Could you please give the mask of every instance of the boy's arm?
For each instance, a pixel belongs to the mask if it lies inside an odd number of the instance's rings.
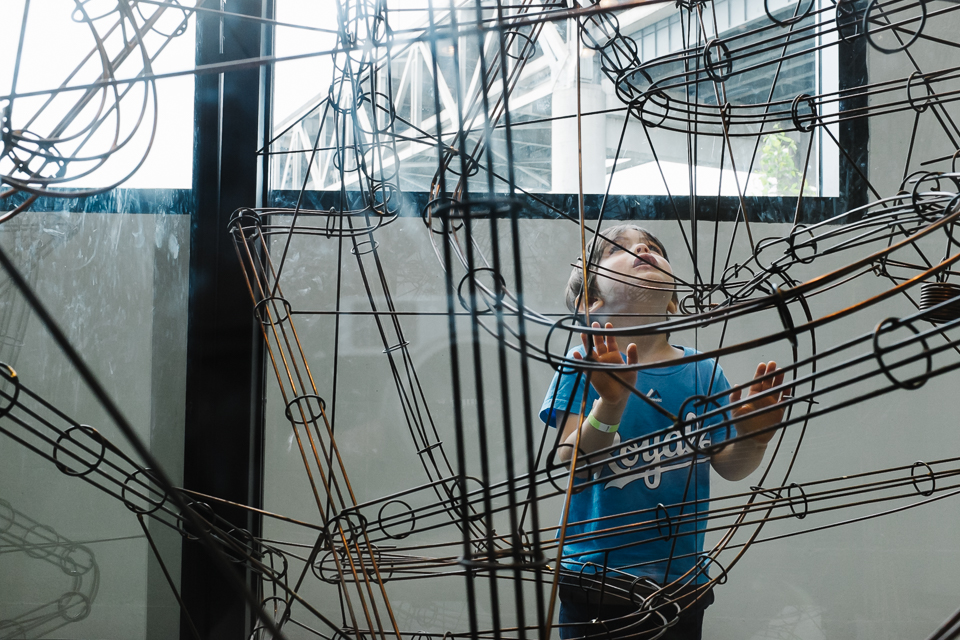
[[[610,425],[619,424],[630,395],[629,389],[636,383],[636,371],[623,371],[615,373],[592,373],[588,379],[600,397],[594,405],[584,412],[584,419],[579,431],[579,444],[578,437],[579,413],[569,415],[563,426],[560,445],[557,452],[559,460],[567,465],[571,462],[575,448],[579,445],[578,466],[581,460],[589,461],[589,454],[613,445],[615,432],[605,432],[593,427],[586,418],[591,413],[599,422]],[[585,334],[581,334],[588,361],[617,365],[624,364],[615,336],[594,335],[592,340]],[[631,343],[626,350],[627,364],[636,364],[639,360],[636,344]],[[574,359],[584,359],[579,353],[574,353]],[[600,328],[599,323],[593,322],[592,327]],[[611,329],[613,324],[607,323],[606,328]]]
[[[750,475],[761,464],[766,448],[766,442],[759,442],[759,436],[730,444],[711,456],[711,465],[718,473],[723,478],[730,481],[738,481]]]
[[[770,389],[781,386],[784,374],[777,372],[776,362],[759,363],[754,379],[770,376],[751,385],[747,400],[742,404],[732,410],[738,436],[746,436],[742,440],[729,444],[711,456],[711,466],[725,479],[735,481],[745,478],[761,464],[768,443],[773,436],[775,429],[770,428],[780,424],[784,414],[782,402],[787,390],[782,389],[771,393]],[[730,393],[730,402],[735,403],[741,400],[741,389]]]
[[[600,422],[607,424],[619,424],[626,404],[625,400],[621,405],[606,402],[602,397],[595,404],[590,411],[585,412],[583,423],[580,429],[579,443],[577,443],[577,429],[580,419],[579,414],[570,414],[564,424],[561,439],[561,444],[558,449],[557,455],[562,464],[569,465],[572,459],[574,450],[579,444],[578,467],[592,461],[588,455],[613,445],[615,432],[606,432],[596,429],[588,422],[587,417],[590,413]]]

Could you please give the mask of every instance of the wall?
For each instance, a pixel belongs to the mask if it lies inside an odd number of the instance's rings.
[[[960,523],[960,512],[954,499],[864,522],[753,545],[731,571],[707,617],[706,633],[715,638],[901,638],[927,635],[956,605],[955,551],[946,540]],[[321,395],[333,409],[337,442],[359,502],[390,495],[428,481],[401,413],[401,407],[373,317],[347,314],[341,319],[337,401],[332,403],[333,316],[296,315],[297,327]],[[801,438],[802,423],[790,427],[765,485],[779,485],[794,452],[797,456],[787,482],[802,483],[950,456],[944,437],[953,426],[945,403],[955,378],[947,374],[912,392],[895,392],[812,420]],[[443,276],[422,221],[402,219],[376,232],[384,273],[399,311],[445,312]],[[462,316],[457,322],[468,475],[481,476],[478,408],[485,408],[488,434],[486,445],[492,481],[506,480],[498,358],[495,340],[483,332],[479,340],[485,397],[476,397],[468,323]],[[543,313],[563,313],[562,290],[580,245],[577,225],[558,221],[522,220],[519,227],[527,305]],[[411,359],[445,451],[455,461],[455,433],[452,407],[450,354],[444,316],[400,316]],[[275,392],[268,398],[266,509],[317,523],[316,508],[303,473],[299,454]],[[402,630],[438,632],[467,629],[463,577],[456,576],[388,582],[388,593]],[[329,310],[335,305],[337,240],[294,239],[285,292],[294,309]],[[912,314],[913,306],[901,295],[816,331],[819,352],[873,329],[883,318]],[[809,299],[813,317],[825,316],[887,289],[890,283],[868,272],[850,283]],[[759,534],[763,540],[919,501],[917,497],[768,523]],[[734,383],[750,379],[758,361],[793,362],[790,346],[785,341],[725,356],[720,362]],[[521,473],[524,468],[523,407],[517,354],[506,352],[514,453]],[[781,329],[778,313],[770,310],[728,324],[724,344],[734,344]],[[391,543],[401,546],[446,542],[447,546],[413,553],[454,559],[460,552],[458,531],[449,525]],[[644,222],[671,249],[676,273],[688,280],[693,272],[676,221]],[[368,309],[349,242],[343,252],[342,310]],[[823,258],[790,273],[805,280],[829,272],[884,246],[882,242]],[[308,574],[300,593],[336,620],[340,615],[334,589]],[[720,345],[720,326],[672,334],[671,341],[709,351]],[[294,525],[270,524],[266,537],[312,546],[316,537]],[[530,399],[535,412],[552,374],[549,366],[531,361]],[[886,383],[878,377],[821,398],[824,407]],[[719,498],[745,491],[760,478],[760,470],[737,484],[716,479],[714,494]],[[540,525],[547,528],[557,522],[561,499],[557,495],[540,500]],[[500,581],[501,624],[507,627],[516,616],[509,583]],[[492,624],[488,581],[481,579],[477,599],[483,629]],[[704,221],[699,228],[701,255],[710,256],[715,225]],[[720,564],[729,564],[754,527],[739,530]],[[755,238],[787,233],[790,225],[753,225]],[[479,246],[489,258],[489,231],[485,221],[475,231]],[[719,224],[718,247],[729,245],[733,224]],[[735,243],[734,256],[750,255],[742,227]],[[821,361],[820,368],[863,352],[861,347]],[[543,345],[544,327],[530,327],[532,345]],[[800,358],[810,353],[811,340],[804,334],[799,343]],[[415,507],[430,503],[428,494],[405,498]],[[544,427],[533,417],[533,441],[539,443]],[[503,513],[494,525],[499,533],[510,530]],[[527,621],[532,620],[533,592],[527,589]],[[452,572],[459,568],[448,561],[436,570]],[[502,242],[510,240],[507,225],[501,224]],[[512,284],[512,268],[508,263],[503,275]],[[939,252],[939,240],[926,249]],[[827,376],[823,384],[844,378]]]
[[[153,638],[176,637],[180,612],[134,514],[121,501],[80,478],[62,474],[47,457],[53,452],[53,443],[31,435],[28,426],[57,437],[44,421],[63,430],[73,424],[91,425],[120,450],[137,461],[130,446],[5,275],[0,277],[3,315],[17,320],[4,323],[4,358],[16,371],[23,384],[63,413],[62,417],[43,409],[38,402],[23,396],[20,407],[37,412],[33,417],[18,409],[0,424],[6,432],[0,435],[0,497],[4,502],[2,534],[8,552],[0,555],[0,637],[52,637]],[[28,212],[0,226],[0,242],[30,279],[40,298],[136,430],[174,479],[180,480],[182,469],[188,222],[186,216],[141,214]],[[175,579],[179,580],[180,537],[164,527],[149,525]],[[41,447],[38,453],[14,441],[14,437]],[[27,427],[10,419],[19,415]],[[102,486],[116,491],[118,487],[107,482]],[[97,481],[96,472],[84,477]]]

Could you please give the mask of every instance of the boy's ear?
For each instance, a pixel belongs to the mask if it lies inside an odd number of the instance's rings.
[[[676,314],[678,311],[678,303],[676,294],[674,294],[671,299],[668,303],[666,310],[667,310],[668,314]]]
[[[599,298],[595,298],[590,304],[589,311],[592,315],[594,313],[604,305],[603,300]],[[578,304],[578,312],[583,314],[583,302],[581,299]]]

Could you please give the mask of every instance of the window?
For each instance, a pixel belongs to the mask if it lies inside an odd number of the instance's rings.
[[[0,44],[0,96],[8,91],[27,96],[0,101],[0,109],[10,106],[10,128],[21,133],[17,151],[0,159],[0,174],[20,179],[38,170],[47,187],[66,189],[99,189],[123,184],[124,188],[191,188],[192,179],[194,77],[188,73],[194,67],[195,31],[191,12],[168,5],[157,6],[141,4],[122,14],[115,5],[54,0],[37,3],[12,0],[3,4],[4,22],[13,29]],[[188,72],[184,74],[149,82],[125,82],[147,72],[148,64],[153,73]],[[36,156],[39,139],[57,141],[47,148],[59,161],[45,160]],[[113,88],[76,89],[105,79],[122,80]],[[26,164],[14,171],[13,157]],[[17,66],[21,26],[23,47]],[[25,6],[30,9],[23,21]]]
[[[576,114],[579,99],[582,121],[584,192],[660,196],[704,195],[795,196],[838,196],[837,146],[820,127],[811,134],[796,130],[789,118],[789,102],[802,93],[814,96],[837,89],[836,52],[820,54],[818,24],[833,21],[825,4],[794,24],[777,27],[767,19],[763,0],[723,0],[703,7],[701,26],[696,13],[664,5],[635,8],[617,14],[618,36],[635,44],[637,55],[633,62],[654,80],[668,79],[674,86],[665,92],[675,100],[690,100],[714,126],[658,121],[663,113],[654,113],[644,131],[634,111],[625,126],[626,102],[613,85],[620,71],[604,53],[585,47],[581,54],[580,93],[576,91],[574,30],[561,21],[505,33],[509,70],[517,69],[520,46],[524,48],[522,69],[509,96],[512,149],[505,149],[506,117],[491,111],[496,128],[492,135],[494,190],[506,190],[507,157],[512,154],[517,187],[532,193],[576,193],[579,179]],[[448,147],[462,144],[455,136],[461,116],[468,131],[462,148],[472,154],[484,138],[484,118],[470,110],[479,104],[479,42],[473,35],[438,41],[435,53],[423,35],[430,22],[422,4],[392,2],[387,15],[398,43],[377,66],[378,87],[389,89],[394,119],[390,131],[384,133],[395,147],[383,160],[404,192],[429,192],[437,180],[437,104],[442,143]],[[373,137],[361,130],[338,129],[336,110],[324,108],[327,92],[306,96],[293,74],[278,73],[274,100],[282,95],[271,148],[272,189],[334,191],[340,188],[340,164],[335,150],[340,141],[370,149]],[[703,44],[715,34],[735,57],[721,85],[704,74]],[[755,121],[725,140],[718,122],[718,97]],[[773,0],[768,9],[784,23],[789,23],[797,4]],[[347,159],[343,188],[357,191],[364,175]],[[483,45],[487,67],[496,58],[498,43],[489,34]],[[487,90],[491,103],[499,102],[503,84],[495,73]],[[480,162],[471,183],[484,191],[487,179],[484,156]],[[330,65],[304,61],[302,71],[309,64],[332,83],[336,73]],[[701,74],[698,83],[676,82],[684,71],[684,63]],[[456,13],[465,25],[476,19],[471,5]],[[647,88],[639,74],[632,74],[636,94]],[[450,20],[442,11],[433,17],[438,24]],[[300,91],[295,105],[286,98]],[[761,130],[760,119],[773,113]],[[280,37],[278,47],[292,48]],[[303,19],[296,6],[289,13]],[[776,63],[785,50],[786,62]]]

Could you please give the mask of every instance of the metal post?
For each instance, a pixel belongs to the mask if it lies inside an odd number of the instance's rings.
[[[263,378],[263,345],[241,269],[226,224],[234,209],[261,205],[265,166],[255,154],[267,132],[264,106],[271,92],[261,84],[269,79],[269,72],[253,69],[196,77],[194,186],[197,206],[191,217],[191,234],[184,460],[184,488],[256,507],[262,506]],[[232,640],[249,636],[251,613],[240,595],[226,586],[204,549],[194,542],[184,541],[181,577],[183,600],[203,638]],[[197,15],[197,65],[259,57],[273,40],[258,21],[202,12]],[[219,8],[225,12],[259,17],[272,10],[272,0],[221,0]],[[261,523],[245,511],[210,505],[218,515],[259,536]],[[191,637],[181,615],[181,638]]]

